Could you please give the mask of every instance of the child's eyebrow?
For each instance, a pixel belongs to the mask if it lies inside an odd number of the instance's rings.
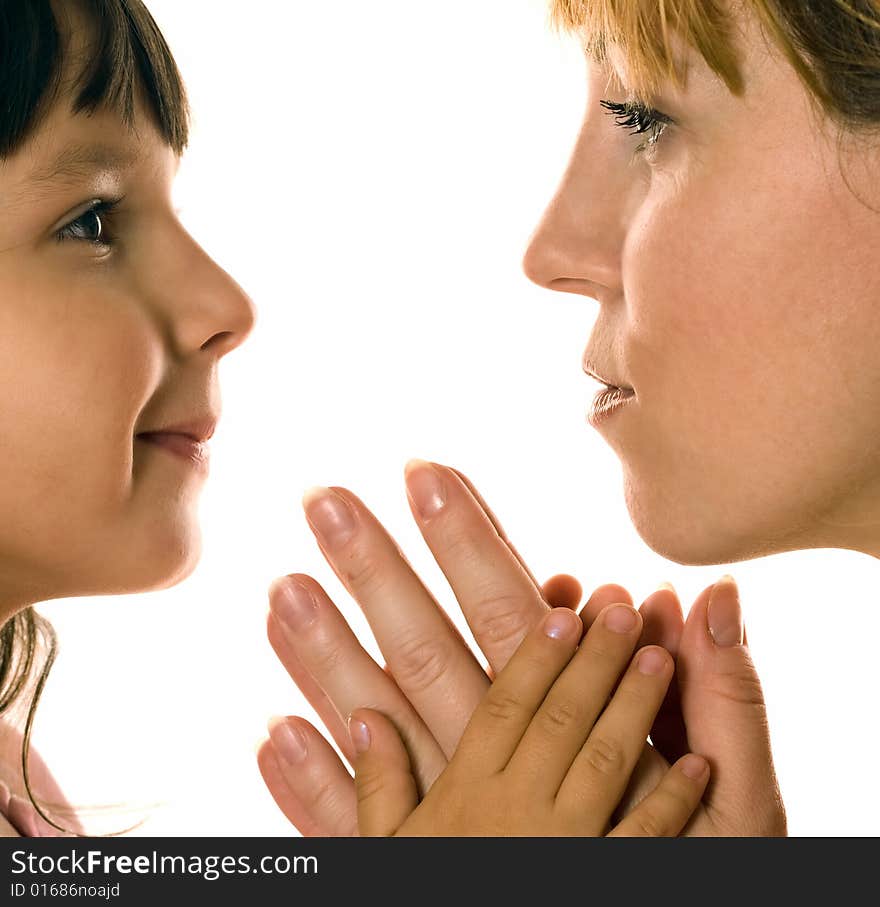
[[[48,165],[34,167],[26,181],[32,185],[48,187],[52,184],[66,182],[86,177],[97,171],[114,171],[119,172],[129,169],[136,163],[140,156],[137,151],[104,144],[69,145]]]

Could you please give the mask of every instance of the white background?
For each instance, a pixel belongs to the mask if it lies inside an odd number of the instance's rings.
[[[460,626],[460,615],[409,514],[401,475],[413,455],[455,465],[471,475],[540,579],[562,570],[579,575],[587,591],[602,582],[622,582],[639,601],[665,579],[675,583],[687,607],[699,590],[730,570],[740,582],[753,653],[764,681],[780,779],[793,834],[874,834],[878,794],[866,774],[876,754],[877,561],[840,550],[803,552],[727,567],[680,567],[653,554],[632,530],[623,502],[618,461],[583,418],[595,386],[580,371],[580,359],[598,306],[588,299],[545,291],[527,282],[519,267],[524,246],[567,161],[584,103],[583,64],[578,48],[547,29],[544,0],[448,0],[444,3],[277,0],[149,0],[150,7],[179,62],[195,109],[194,134],[175,189],[186,227],[253,297],[260,313],[254,335],[221,368],[225,413],[212,446],[212,472],[201,499],[204,557],[193,577],[174,589],[148,595],[56,601],[41,607],[60,630],[61,652],[38,714],[34,740],[72,799],[80,804],[160,803],[140,833],[166,835],[284,835],[294,833],[262,785],[252,751],[272,713],[313,715],[274,658],[263,634],[268,585],[275,575],[305,570],[321,581],[363,635],[366,624],[320,555],[301,514],[300,495],[313,484],[350,486],[384,520]]]

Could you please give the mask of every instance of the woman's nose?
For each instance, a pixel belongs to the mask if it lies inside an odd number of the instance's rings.
[[[617,170],[617,163],[607,141],[597,140],[585,125],[557,191],[542,216],[529,241],[522,262],[523,271],[532,282],[547,288],[597,298],[620,284],[620,264],[630,192]]]

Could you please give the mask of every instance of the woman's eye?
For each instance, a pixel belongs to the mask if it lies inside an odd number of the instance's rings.
[[[56,239],[60,242],[71,240],[83,242],[103,248],[110,245],[107,227],[111,214],[119,201],[99,201],[59,231],[56,235]]]
[[[620,103],[601,100],[600,104],[608,112],[614,115],[616,125],[630,130],[632,134],[639,134],[648,133],[647,139],[638,145],[634,153],[641,153],[649,146],[656,145],[666,128],[673,121],[668,116],[639,102],[628,102]]]

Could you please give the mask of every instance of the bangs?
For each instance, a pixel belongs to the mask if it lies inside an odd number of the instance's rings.
[[[550,0],[550,20],[555,29],[577,34],[588,58],[600,65],[614,65],[616,54],[626,68],[626,86],[639,96],[647,98],[660,92],[664,84],[671,81],[678,88],[683,88],[685,75],[672,43],[673,34],[697,51],[733,94],[740,95],[745,91],[734,40],[731,17],[716,0]]]
[[[134,125],[136,87],[140,87],[164,140],[180,156],[188,142],[190,114],[183,81],[172,55],[155,21],[140,0],[59,0],[84,19],[89,35],[89,52],[71,90],[73,113],[92,112],[103,106],[117,114],[128,128]],[[0,7],[0,109],[3,113],[0,129],[0,159],[13,154],[29,138],[56,99],[67,60],[51,0],[2,0]]]

